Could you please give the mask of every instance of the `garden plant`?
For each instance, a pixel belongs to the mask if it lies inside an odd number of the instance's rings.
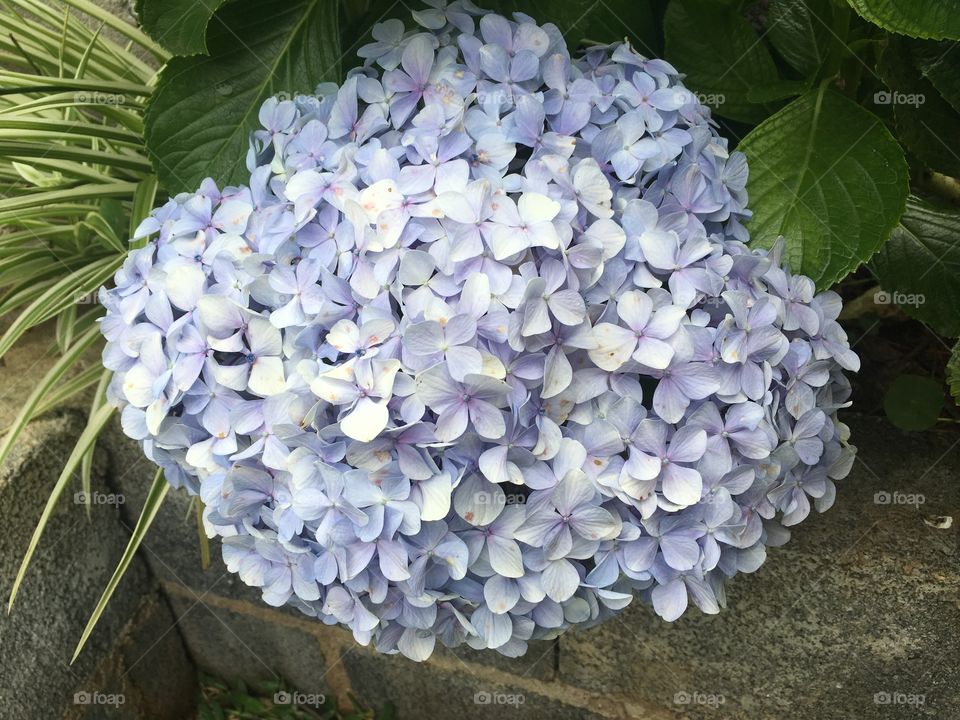
[[[521,656],[528,642],[603,621],[633,602],[647,602],[667,622],[689,610],[721,613],[728,578],[755,571],[812,511],[828,511],[855,459],[855,441],[840,418],[862,359],[841,321],[870,332],[904,313],[945,352],[937,369],[891,377],[882,406],[893,423],[909,431],[953,420],[944,388],[960,393],[960,274],[960,156],[960,3],[811,0],[604,0],[588,12],[574,2],[369,2],[138,1],[139,29],[84,0],[7,0],[0,9],[0,318],[0,358],[39,325],[49,329],[58,358],[25,402],[0,444],[2,463],[31,419],[81,397],[89,406],[88,422],[51,492],[12,589],[11,606],[59,497],[76,483],[88,491],[98,435],[116,421],[158,468],[132,538],[77,647],[79,653],[170,491],[194,496],[204,536],[221,538],[224,564],[270,603],[350,628],[357,642],[424,661],[439,642]]]

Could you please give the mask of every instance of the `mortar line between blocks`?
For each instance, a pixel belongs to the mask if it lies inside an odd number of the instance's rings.
[[[425,663],[447,673],[462,673],[461,663],[466,663],[477,678],[491,684],[506,687],[518,687],[562,704],[589,711],[612,720],[623,720],[626,716],[646,720],[675,720],[676,716],[663,709],[642,701],[619,696],[594,693],[574,685],[531,678],[518,677],[503,670],[457,658],[435,655]],[[319,624],[314,621],[298,618],[244,601],[226,597],[211,593],[204,598],[205,604],[260,620],[305,632],[319,641],[325,657],[329,648],[331,658],[339,658],[336,663],[349,681],[349,676],[339,662],[352,649],[380,658],[389,663],[390,658],[380,656],[372,648],[356,645],[350,633],[338,627]],[[192,594],[188,588],[166,581],[161,581],[164,592],[191,600]],[[328,667],[326,671],[332,675],[333,667]]]

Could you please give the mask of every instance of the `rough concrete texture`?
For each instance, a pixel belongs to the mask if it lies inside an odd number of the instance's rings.
[[[235,679],[254,685],[266,680],[283,681],[305,693],[328,694],[330,690],[326,669],[328,645],[296,623],[278,620],[270,610],[251,606],[248,612],[239,612],[215,598],[185,592],[182,586],[170,586],[169,590],[174,612],[178,618],[178,624],[188,644],[191,655],[202,669],[216,677]]]

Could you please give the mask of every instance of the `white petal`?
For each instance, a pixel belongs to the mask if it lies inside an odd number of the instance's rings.
[[[386,426],[389,420],[389,413],[387,408],[386,401],[376,402],[366,397],[360,399],[353,411],[340,421],[341,431],[349,437],[362,442],[373,441]]]

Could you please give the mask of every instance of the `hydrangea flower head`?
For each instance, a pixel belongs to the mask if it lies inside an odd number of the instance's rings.
[[[521,655],[529,642],[606,619],[638,597],[668,621],[678,618],[691,602],[711,614],[724,604],[724,579],[755,570],[811,508],[828,509],[854,458],[847,429],[835,416],[850,394],[843,372],[859,366],[838,323],[839,298],[786,269],[782,243],[769,251],[747,248],[746,161],[718,135],[708,113],[666,61],[645,59],[626,44],[594,47],[571,59],[558,28],[518,13],[510,20],[461,1],[430,3],[410,30],[394,19],[377,26],[344,84],[306,96],[265,102],[247,157],[249,184],[221,189],[211,180],[155,210],[136,232],[148,244],[131,252],[112,289],[101,291],[106,366],[115,372],[109,395],[122,409],[123,427],[171,482],[201,496],[207,533],[221,537],[226,566],[273,605],[293,605],[309,616],[350,627],[358,642],[423,661],[439,642]]]

